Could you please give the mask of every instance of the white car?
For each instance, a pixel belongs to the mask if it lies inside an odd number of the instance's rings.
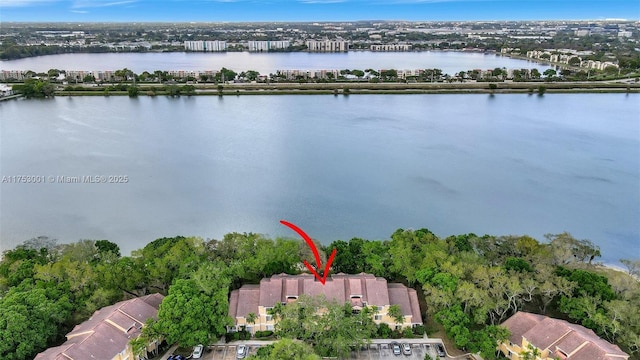
[[[247,350],[248,350],[246,345],[239,345],[237,348],[237,359],[241,359],[245,358],[247,354]]]
[[[201,343],[200,345],[195,346],[192,354],[192,358],[194,359],[198,359],[202,357],[204,349],[204,347]]]

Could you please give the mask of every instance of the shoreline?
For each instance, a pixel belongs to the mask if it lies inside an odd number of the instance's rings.
[[[222,85],[222,89],[216,84],[202,84],[194,85],[195,90],[188,93],[179,93],[173,95],[194,96],[264,95],[343,95],[380,94],[387,95],[420,94],[533,94],[540,95],[550,93],[640,93],[640,83],[590,82],[572,82],[558,83],[536,82],[481,82],[477,83],[304,83],[300,84],[292,83],[234,83]],[[111,90],[106,92],[107,87],[94,87],[70,90],[56,90],[55,96],[129,96],[128,92]],[[137,96],[171,96],[164,85],[147,85],[143,84],[137,86],[138,90]]]

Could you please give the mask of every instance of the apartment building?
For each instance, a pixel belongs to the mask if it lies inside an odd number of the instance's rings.
[[[184,41],[184,47],[186,51],[207,52],[215,52],[226,51],[227,47],[226,41],[205,41],[199,40],[201,41]]]
[[[309,52],[347,52],[349,49],[349,45],[348,41],[336,40],[335,41],[329,40],[323,41],[309,40],[305,42]]]
[[[544,316],[525,312],[518,312],[501,324],[509,330],[511,335],[508,341],[499,346],[499,350],[511,360],[520,360],[525,358],[527,352],[531,353],[535,348],[539,353],[536,359],[545,360],[549,359],[578,360],[628,360],[629,356],[618,347],[597,336],[593,331],[582,326]]]
[[[0,71],[0,81],[17,80],[23,80],[25,79],[23,71],[19,70],[4,70]]]
[[[411,51],[412,47],[410,44],[374,44],[370,46],[370,51],[394,52]]]
[[[113,360],[131,360],[135,358],[129,341],[139,336],[146,321],[151,318],[157,318],[158,310],[164,296],[157,293],[121,302],[105,307],[97,311],[86,321],[74,327],[72,331],[66,335],[67,341],[59,346],[50,348],[36,356],[34,360],[85,360],[90,359]],[[154,342],[147,345],[147,351],[153,351],[157,348],[158,344]]]
[[[229,315],[234,319],[235,323],[229,331],[238,331],[243,327],[252,333],[256,331],[274,330],[275,320],[269,312],[277,303],[286,304],[292,301],[296,301],[300,295],[317,296],[323,295],[329,300],[334,300],[340,303],[350,303],[354,310],[360,310],[365,307],[375,307],[376,312],[373,316],[374,323],[385,323],[394,328],[404,328],[422,324],[422,320],[416,290],[408,288],[402,284],[392,283],[387,283],[386,279],[363,273],[355,275],[340,274],[333,274],[328,278],[325,285],[316,280],[314,276],[309,274],[295,275],[282,274],[262,279],[259,285],[244,285],[240,289],[232,291],[230,297]],[[399,306],[404,316],[401,324],[387,314],[390,306],[395,304]],[[254,323],[247,322],[247,317],[252,313],[256,315],[256,319]]]
[[[290,47],[290,41],[248,41],[248,50],[251,52],[266,52],[274,50],[286,49]]]

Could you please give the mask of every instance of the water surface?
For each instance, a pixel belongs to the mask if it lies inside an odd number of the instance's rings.
[[[215,96],[167,98],[83,97],[9,101],[0,104],[0,175],[85,176],[127,175],[129,180],[123,184],[56,183],[32,184],[0,184],[0,235],[2,251],[34,236],[47,235],[65,242],[83,239],[107,239],[119,243],[125,254],[159,237],[181,235],[216,238],[233,231],[293,236],[292,232],[278,223],[282,218],[292,222],[323,242],[356,237],[386,240],[396,228],[429,228],[440,236],[473,232],[477,234],[528,234],[542,240],[545,233],[571,232],[578,239],[589,238],[602,248],[604,262],[640,255],[640,96],[636,94],[550,94],[545,95],[501,94],[495,96],[483,95]]]
[[[438,68],[451,75],[463,71],[478,69],[486,70],[504,67],[508,69],[537,68],[542,73],[548,66],[528,61],[508,58],[491,54],[435,51],[425,52],[393,52],[389,53],[379,52],[358,51],[345,53],[309,53],[303,52],[281,53],[258,53],[238,52],[216,53],[115,53],[93,54],[65,54],[36,57],[7,61],[0,61],[0,70],[31,70],[44,73],[50,69],[81,70],[89,71],[98,70],[114,70],[128,68],[137,73],[159,70],[217,70],[224,67],[237,71],[255,70],[266,75],[280,70],[357,69],[395,69],[410,70],[432,68]]]

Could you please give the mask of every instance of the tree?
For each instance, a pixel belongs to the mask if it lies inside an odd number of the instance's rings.
[[[530,344],[529,343],[528,348],[520,352],[521,358],[523,360],[536,360],[541,354],[538,348],[536,348]]]
[[[13,85],[12,89],[16,92],[23,94],[27,98],[42,98],[53,97],[55,90],[55,86],[47,81],[42,80],[38,79],[26,79],[22,85]]]
[[[504,266],[505,270],[512,270],[518,272],[532,272],[533,270],[532,266],[525,260],[520,258],[509,257],[505,262]]]
[[[283,338],[301,339],[312,346],[320,356],[332,356],[345,357],[349,355],[351,347],[359,347],[369,341],[376,331],[376,327],[372,320],[370,310],[366,308],[359,312],[354,312],[348,303],[342,304],[327,301],[324,297],[311,297],[303,295],[295,302],[287,304],[279,309],[278,322],[276,326],[276,336]]]
[[[394,319],[394,321],[398,324],[402,324],[404,321],[404,317],[401,309],[399,305],[395,304],[394,304],[389,307],[388,312],[387,312],[390,317]]]
[[[10,290],[0,298],[0,345],[0,358],[10,360],[32,358],[39,352],[46,348],[61,335],[62,325],[70,319],[72,307],[69,297],[53,287],[43,288],[37,288],[25,282]]]
[[[179,343],[183,346],[190,347],[199,344],[208,344],[211,339],[217,338],[226,333],[226,327],[233,323],[228,314],[228,298],[230,279],[223,269],[217,268],[211,264],[207,264],[200,267],[192,279],[177,279],[170,288],[168,296],[163,300],[158,313],[158,321],[153,324],[155,331],[164,335],[168,343]]]
[[[600,248],[588,240],[577,240],[569,233],[565,232],[560,234],[546,234],[545,236],[549,241],[549,245],[556,265],[564,265],[573,262],[588,262],[589,264],[597,257],[601,257]]]
[[[640,276],[640,260],[638,259],[621,259],[620,261],[627,269],[629,275],[636,276]]]
[[[129,343],[130,343],[132,350],[133,354],[136,358],[138,360],[142,359],[146,359],[147,355],[147,340],[145,336],[138,336],[138,337],[131,339]]]
[[[534,68],[535,69],[531,69],[530,74],[532,79],[540,79],[541,75],[539,71],[538,70]]]
[[[557,73],[556,70],[550,68],[546,70],[545,70],[543,74],[547,77],[549,78],[555,76],[556,76]]]
[[[568,61],[568,64],[572,66],[579,66],[581,64],[582,60],[578,57],[574,56],[575,57],[571,57]]]
[[[246,321],[247,323],[254,324],[257,319],[257,317],[255,313],[251,312],[247,315]]]
[[[127,88],[128,94],[128,96],[133,98],[138,96],[139,90],[137,86],[130,86]]]
[[[283,359],[300,360],[318,360],[322,359],[318,355],[314,353],[313,348],[303,342],[284,338],[267,347],[262,347],[256,355],[250,357],[249,359],[264,360],[279,360]]]
[[[98,240],[95,242],[95,246],[97,249],[99,254],[103,254],[110,253],[114,254],[115,256],[119,258],[121,256],[119,246],[116,244],[107,240]]]

